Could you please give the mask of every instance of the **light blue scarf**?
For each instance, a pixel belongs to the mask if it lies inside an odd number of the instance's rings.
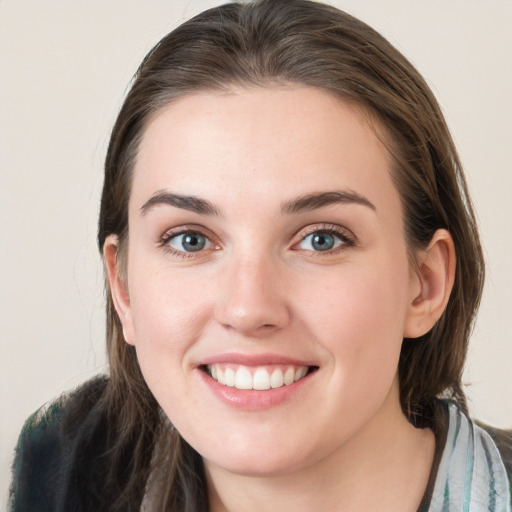
[[[470,421],[455,404],[449,402],[449,424],[445,448],[439,466],[432,498],[428,512],[510,512],[510,492],[508,479],[503,462],[496,446],[490,436],[482,429]]]

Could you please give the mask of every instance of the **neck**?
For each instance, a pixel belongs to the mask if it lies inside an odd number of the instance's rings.
[[[211,512],[278,510],[282,512],[304,512],[314,510],[342,510],[347,512],[372,511],[415,512],[419,506],[427,485],[434,454],[435,443],[432,431],[414,428],[407,420],[400,409],[398,398],[398,386],[396,382],[386,402],[367,425],[326,457],[314,464],[286,474],[255,476],[237,475],[205,461],[210,507]]]

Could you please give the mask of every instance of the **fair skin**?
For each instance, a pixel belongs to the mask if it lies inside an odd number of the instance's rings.
[[[374,128],[358,110],[315,88],[289,86],[268,88],[235,89],[230,93],[198,93],[180,98],[157,115],[147,127],[137,156],[129,205],[129,234],[126,270],[117,267],[117,237],[109,236],[104,249],[110,286],[127,342],[134,345],[148,386],[178,431],[204,457],[211,511],[279,510],[284,511],[341,510],[416,511],[426,486],[434,452],[433,432],[412,427],[400,410],[397,367],[403,337],[414,338],[426,333],[443,313],[452,287],[455,261],[451,236],[440,229],[426,250],[417,251],[417,266],[409,263],[399,195],[390,176],[390,156]],[[270,389],[237,389],[245,386]]]

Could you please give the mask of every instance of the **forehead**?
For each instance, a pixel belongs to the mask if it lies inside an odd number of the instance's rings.
[[[390,174],[390,156],[368,115],[354,105],[343,102],[327,92],[303,85],[271,88],[236,89],[228,93],[198,93],[182,97],[166,107],[149,122],[140,144],[135,167],[131,203],[141,205],[159,190],[170,189],[174,192],[205,197],[214,202],[259,197],[260,203],[281,202],[291,197],[317,190],[347,188],[366,194],[374,202],[379,202],[384,190],[392,198],[397,196]]]

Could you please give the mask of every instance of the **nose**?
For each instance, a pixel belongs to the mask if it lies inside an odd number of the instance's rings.
[[[225,327],[234,330],[247,337],[260,338],[285,327],[290,319],[290,315],[286,293],[285,279],[276,262],[268,255],[234,258],[223,277],[221,286],[223,291],[216,307],[216,320]]]

